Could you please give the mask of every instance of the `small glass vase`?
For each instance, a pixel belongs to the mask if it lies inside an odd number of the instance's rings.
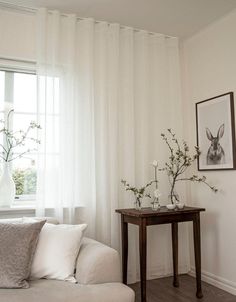
[[[134,205],[135,209],[140,211],[142,208],[142,202],[140,198],[136,197],[136,199],[134,203]]]
[[[171,203],[171,204],[175,205],[179,203],[180,202],[179,200],[179,196],[175,190],[173,190],[171,194],[168,196],[169,204]]]
[[[10,166],[8,162],[4,162],[3,165],[3,169],[2,174],[0,180],[0,207],[9,207],[13,204],[15,197],[15,185],[10,168]]]
[[[154,197],[153,201],[151,202],[152,206],[152,210],[155,211],[159,210],[161,206],[159,200],[159,198]]]

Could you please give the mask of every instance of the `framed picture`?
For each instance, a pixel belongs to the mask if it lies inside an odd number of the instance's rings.
[[[236,169],[235,142],[235,133],[234,110],[234,99],[233,92],[230,92],[196,103],[196,117],[197,139],[197,144],[201,152],[201,153],[198,159],[198,170],[202,171],[219,170],[232,170]]]

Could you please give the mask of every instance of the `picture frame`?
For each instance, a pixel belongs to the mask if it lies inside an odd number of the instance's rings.
[[[234,107],[234,96],[233,92],[229,92],[195,103],[196,115],[197,146],[198,146],[201,153],[198,159],[198,170],[201,171],[228,170],[236,170],[235,128]]]

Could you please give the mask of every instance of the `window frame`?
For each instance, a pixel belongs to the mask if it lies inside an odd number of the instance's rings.
[[[0,71],[18,73],[29,74],[36,75],[36,62],[24,60],[17,60],[10,58],[0,58]],[[20,208],[21,207],[31,207],[36,205],[36,194],[23,194],[21,195],[16,195],[14,201],[15,202],[11,205],[14,207]],[[15,112],[18,114],[24,114],[24,112]],[[5,110],[1,111],[0,112],[5,115]],[[35,114],[37,115],[38,113],[36,110]],[[32,114],[30,113],[25,113],[28,114]],[[36,93],[37,95],[37,90]]]

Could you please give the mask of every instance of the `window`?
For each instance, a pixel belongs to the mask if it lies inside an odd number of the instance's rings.
[[[32,73],[9,71],[0,70],[0,119],[6,119],[8,112],[14,108],[14,112],[10,127],[15,131],[26,130],[31,121],[37,121],[37,82],[36,75]],[[27,154],[21,158],[16,158],[12,163],[13,176],[16,186],[16,204],[23,205],[32,204],[32,201],[35,200],[37,177],[37,162],[36,151]],[[14,153],[15,157],[21,153],[22,150],[16,149]],[[35,137],[35,133],[31,134]]]

